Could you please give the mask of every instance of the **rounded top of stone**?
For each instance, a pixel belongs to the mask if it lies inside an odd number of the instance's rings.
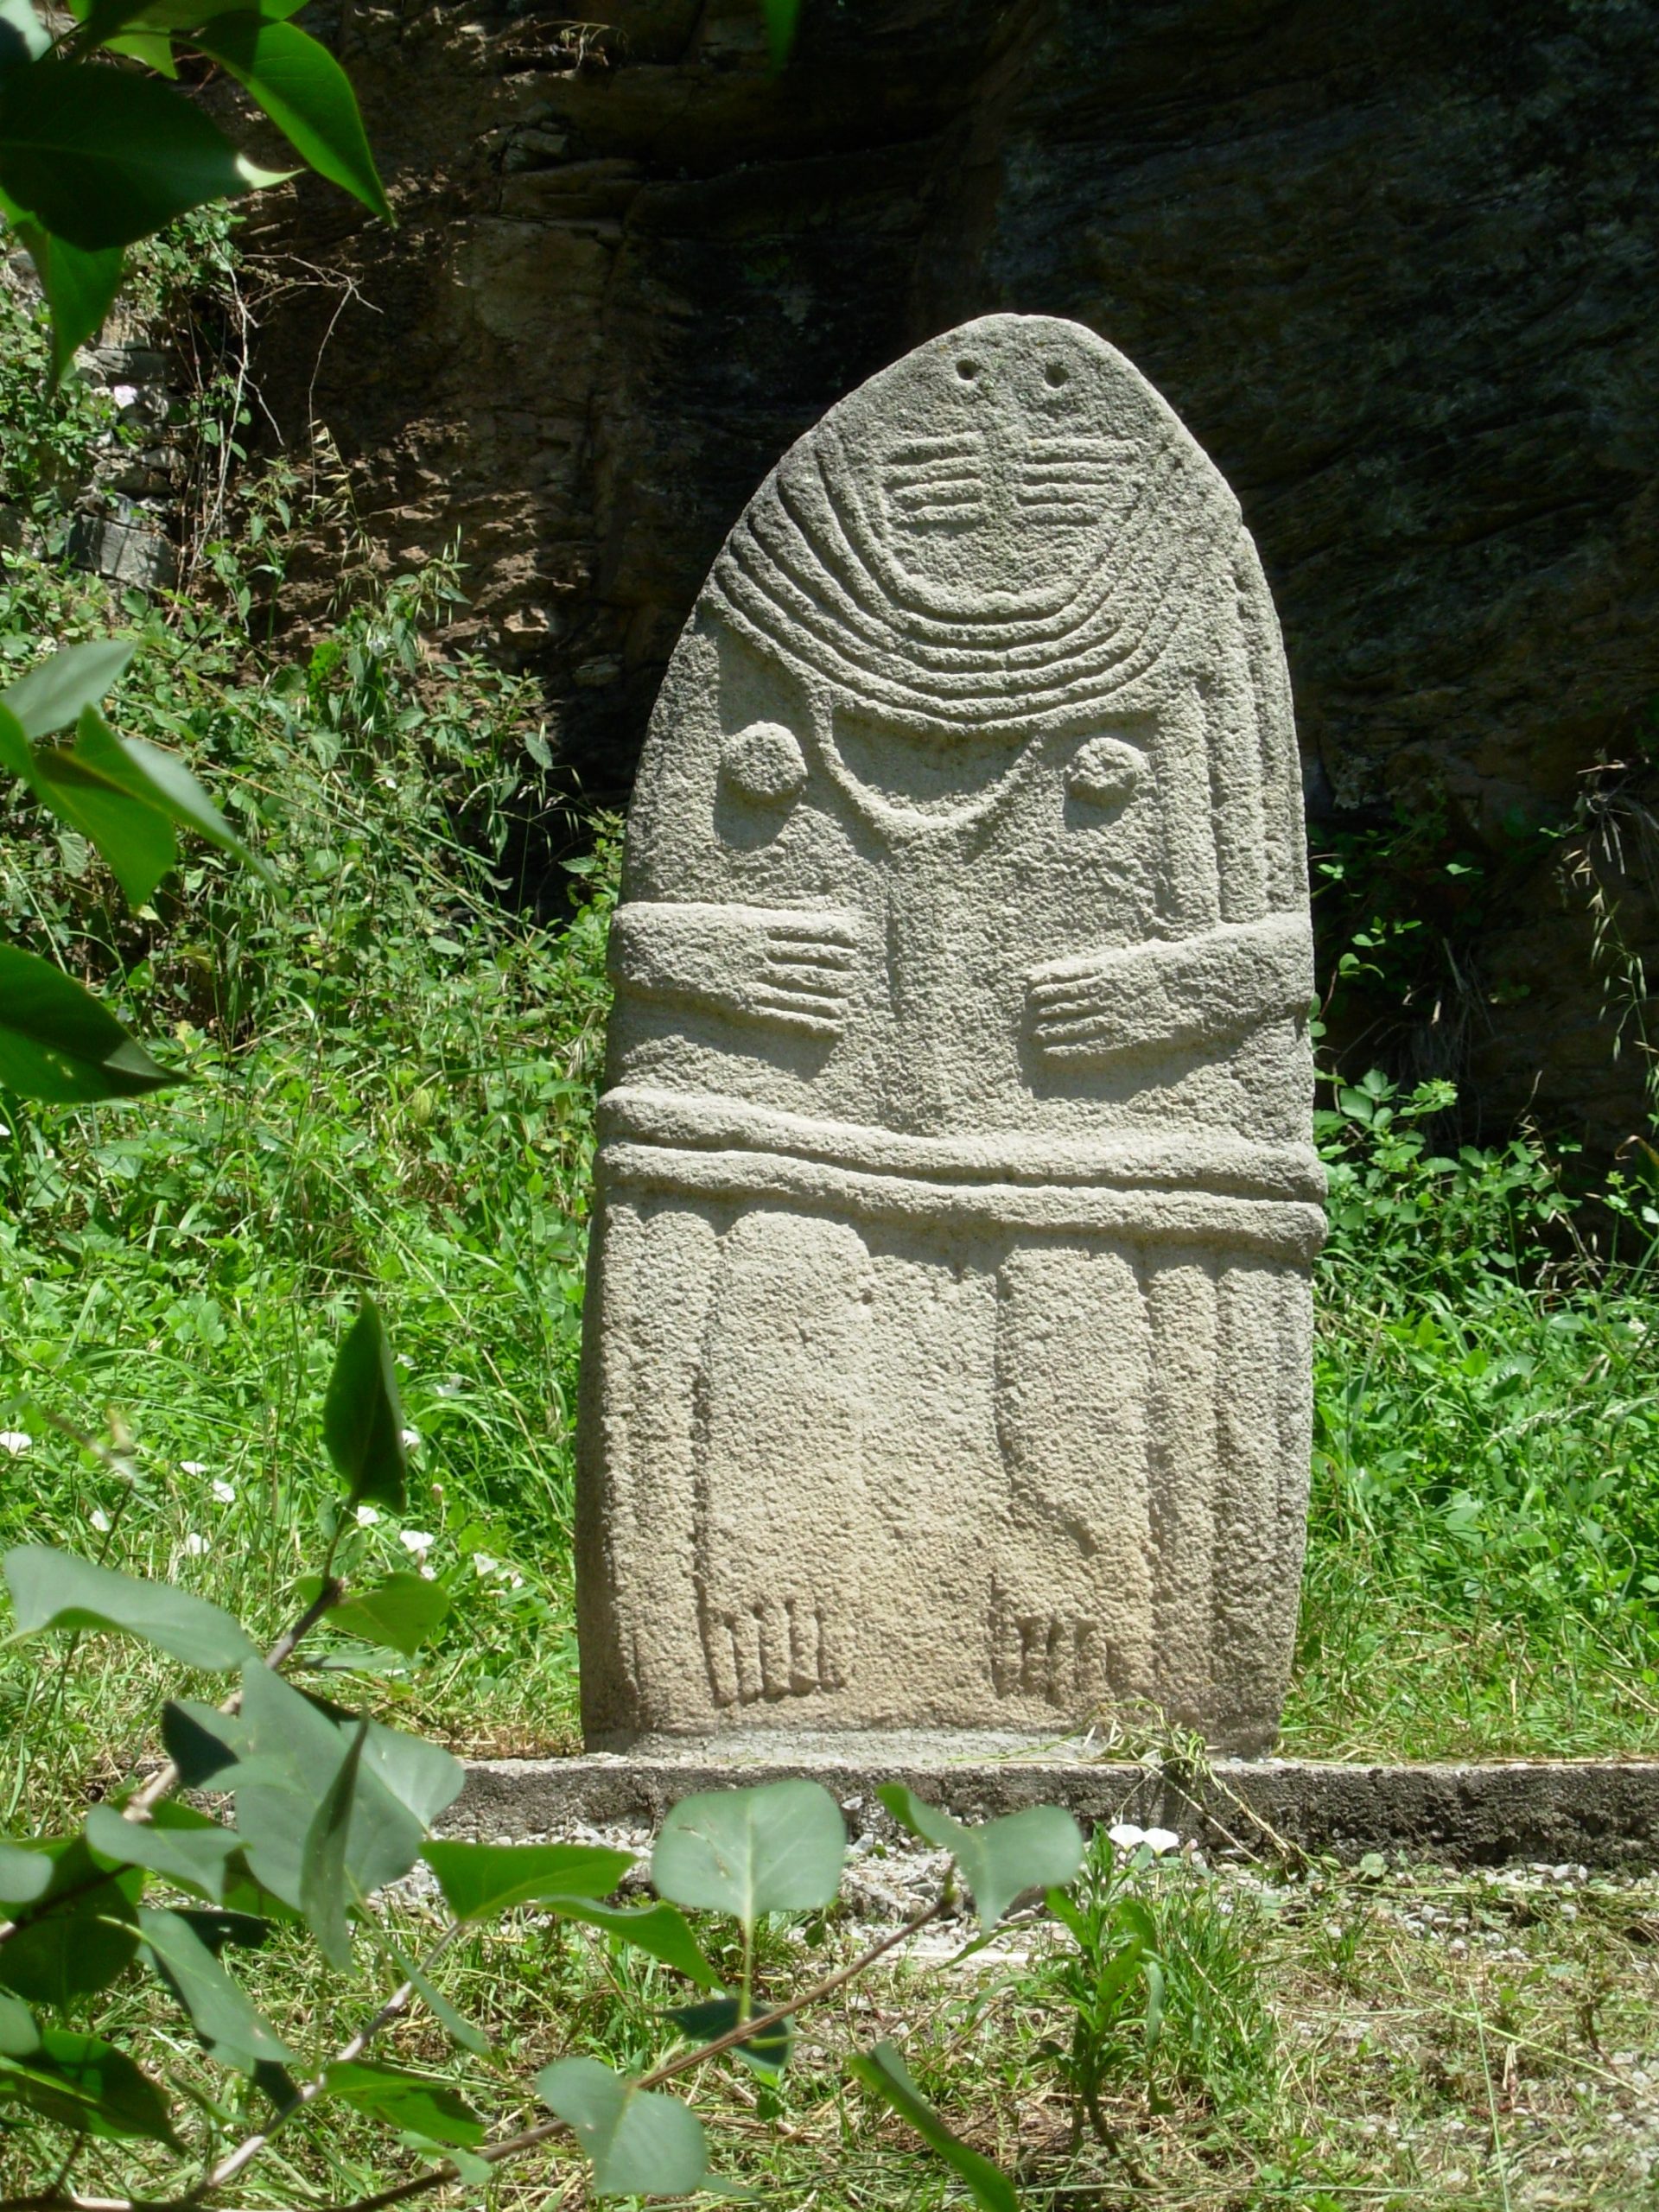
[[[843,399],[788,452],[734,528],[709,582],[709,603],[758,645],[869,711],[950,726],[1043,721],[1114,691],[1155,658],[1198,578],[1228,556],[1240,517],[1227,484],[1165,401],[1116,350],[1082,325],[1053,317],[999,314],[980,318],[926,342]]]

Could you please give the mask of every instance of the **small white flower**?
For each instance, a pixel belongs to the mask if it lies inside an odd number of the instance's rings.
[[[435,1580],[436,1570],[423,1560],[419,1564],[418,1572],[422,1579],[430,1580]]]
[[[139,397],[138,388],[133,385],[122,383],[111,387],[111,395],[118,405],[122,408],[129,407],[136,403]]]
[[[91,1527],[100,1534],[108,1534],[112,1525],[110,1517],[100,1506],[93,1509],[88,1517]]]
[[[207,1471],[206,1463],[193,1459],[187,1459],[180,1463],[181,1471],[190,1476],[200,1476]]]
[[[208,1539],[196,1532],[190,1532],[185,1537],[183,1548],[185,1554],[191,1557],[200,1557],[207,1554],[212,1548]]]
[[[400,1542],[412,1554],[420,1555],[430,1549],[435,1541],[435,1536],[430,1533],[415,1529],[405,1529],[400,1533]]]
[[[0,1430],[0,1449],[15,1457],[31,1448],[33,1441],[31,1435],[19,1430]]]
[[[370,1503],[359,1503],[355,1510],[355,1516],[358,1526],[366,1528],[377,1525],[380,1518],[378,1510]]]
[[[0,1139],[9,1138],[12,1134],[10,1127],[0,1121]]]
[[[1110,1841],[1120,1850],[1132,1851],[1148,1840],[1147,1833],[1135,1823],[1119,1822],[1109,1828],[1108,1834]]]
[[[509,1587],[515,1591],[521,1589],[524,1586],[524,1579],[521,1574],[514,1573],[510,1578]]]
[[[1179,1848],[1181,1840],[1178,1834],[1165,1828],[1154,1827],[1145,1831],[1143,1840],[1146,1846],[1156,1857]]]
[[[475,1574],[481,1578],[486,1578],[498,1573],[500,1569],[501,1562],[488,1554],[480,1551],[473,1554],[473,1564]]]
[[[215,1478],[211,1484],[211,1492],[215,1501],[228,1506],[235,1502],[236,1493],[234,1487],[222,1479]]]
[[[400,1432],[400,1440],[405,1450],[413,1450],[420,1447],[423,1440],[419,1432],[411,1427],[404,1427]]]

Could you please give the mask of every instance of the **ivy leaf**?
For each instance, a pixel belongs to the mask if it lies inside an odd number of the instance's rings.
[[[248,2075],[289,2063],[293,2056],[199,1934],[180,1913],[142,1907],[137,1916],[145,1956],[188,2016],[205,2049],[221,2064]]]
[[[326,2094],[394,2127],[411,2131],[441,2145],[470,2146],[483,2141],[488,2131],[482,2119],[454,2090],[442,2082],[380,2063],[335,2061],[326,2069]]]
[[[97,704],[124,673],[138,647],[135,638],[111,638],[86,641],[60,649],[0,693],[0,705],[16,717],[26,739],[37,740],[76,722],[85,709]]]
[[[0,1083],[21,1096],[54,1103],[86,1103],[130,1097],[187,1081],[186,1076],[162,1068],[109,1011],[54,964],[0,943]]]
[[[365,1298],[357,1318],[340,1346],[327,1390],[323,1412],[324,1439],[331,1460],[347,1487],[347,1508],[368,1499],[400,1510],[405,1496],[407,1464],[402,1436],[404,1422],[391,1348],[382,1319],[373,1303]]]
[[[524,1904],[603,1898],[613,1891],[634,1862],[630,1853],[604,1847],[561,1844],[519,1845],[473,1843],[443,1840],[427,1842],[423,1855],[435,1874],[446,1901],[459,1921],[483,1920]]]
[[[219,1672],[258,1658],[257,1649],[241,1625],[216,1605],[166,1584],[141,1580],[47,1547],[16,1547],[6,1552],[1,1564],[12,1597],[19,1635],[52,1629],[108,1630],[129,1635],[165,1651],[190,1667]]]
[[[1084,1839],[1076,1820],[1060,1807],[1035,1806],[980,1826],[968,1827],[941,1809],[927,1805],[901,1783],[879,1785],[876,1796],[896,1821],[924,1840],[950,1852],[974,1896],[982,1930],[993,1928],[1019,1896],[1031,1889],[1065,1885],[1075,1878],[1084,1851]]]
[[[392,219],[364,130],[355,94],[345,72],[324,47],[287,21],[272,21],[261,12],[218,13],[189,33],[189,42],[219,62],[244,86],[313,169],[346,191],[389,223]]]
[[[594,2188],[598,2195],[679,2196],[695,2190],[708,2171],[703,2130],[694,2114],[679,2100],[663,2093],[645,2091],[596,2059],[576,2057],[556,2062],[537,2075],[536,2088],[543,2103],[570,2126],[594,2167]]]
[[[868,2054],[854,2055],[848,2062],[849,2071],[906,2120],[957,2173],[983,2212],[1019,2212],[1014,2188],[997,2167],[960,2139],[918,2089],[899,2050],[886,2040]]]
[[[46,58],[0,76],[0,188],[45,228],[82,251],[96,251],[130,245],[198,204],[238,195],[275,178],[240,157],[227,138],[193,101],[154,78],[117,68],[90,67]]]
[[[397,1573],[369,1591],[354,1594],[330,1610],[327,1625],[410,1656],[435,1633],[451,1609],[452,1597],[441,1585],[413,1573]]]
[[[846,1850],[846,1827],[834,1797],[817,1782],[795,1778],[768,1784],[695,1794],[671,1808],[656,1840],[652,1862],[652,1881],[659,1894],[681,1905],[728,1911],[750,1929],[766,1911],[806,1909],[828,1904],[836,1894]]]
[[[172,2128],[167,2101],[161,2088],[123,2052],[97,2037],[73,2033],[49,2026],[39,2029],[37,2049],[25,2056],[0,2056],[0,2101],[18,2103],[79,2133],[108,2139],[149,2139],[181,2152],[185,2148]]]

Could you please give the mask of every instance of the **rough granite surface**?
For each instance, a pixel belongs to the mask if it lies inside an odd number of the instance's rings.
[[[577,1550],[584,1720],[589,1743],[880,1727],[1054,1732],[1104,1711],[1156,1711],[1234,1751],[1272,1743],[1291,1656],[1309,1465],[1309,1264],[1323,1230],[1321,1173],[1311,1147],[1311,948],[1294,735],[1279,632],[1255,550],[1227,484],[1165,403],[1118,353],[1074,323],[999,315],[934,339],[840,404],[783,459],[734,527],[669,667],[629,816],[583,1370]]]

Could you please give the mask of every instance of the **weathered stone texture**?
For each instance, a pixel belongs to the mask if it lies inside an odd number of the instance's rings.
[[[714,552],[755,481],[836,397],[933,331],[995,308],[1068,315],[1117,344],[1167,396],[1237,490],[1281,608],[1316,814],[1329,823],[1383,820],[1397,798],[1446,818],[1407,894],[1451,950],[1414,1008],[1416,1058],[1476,1077],[1496,1124],[1529,1099],[1617,1143],[1636,1113],[1637,1055],[1611,1065],[1582,912],[1554,888],[1559,850],[1531,833],[1568,818],[1599,757],[1632,765],[1594,781],[1622,825],[1626,876],[1609,845],[1601,867],[1638,946],[1656,937],[1644,869],[1659,547],[1659,336],[1658,12],[1637,0],[1519,0],[1501,9],[1391,0],[1351,10],[1295,0],[809,0],[797,63],[770,81],[753,0],[640,0],[600,35],[503,9],[357,9],[344,41],[405,220],[390,241],[308,187],[297,238],[311,259],[355,274],[378,314],[347,308],[312,385],[313,358],[337,302],[321,295],[269,321],[262,366],[278,417],[298,428],[309,392],[365,474],[368,517],[399,556],[460,531],[495,639],[548,674],[571,759],[595,797],[624,788],[669,652]],[[1442,864],[1460,853],[1486,871],[1478,899]]]
[[[728,539],[667,671],[629,816],[586,1332],[576,1535],[584,1719],[590,1743],[822,1729],[1020,1730],[1046,1737],[1107,1711],[1159,1713],[1234,1751],[1270,1744],[1289,1667],[1308,1479],[1311,1258],[1323,1230],[1306,1024],[1313,973],[1295,743],[1279,634],[1255,551],[1228,486],[1168,409],[1122,357],[1074,323],[1000,315],[934,339],[830,411],[767,478]]]

